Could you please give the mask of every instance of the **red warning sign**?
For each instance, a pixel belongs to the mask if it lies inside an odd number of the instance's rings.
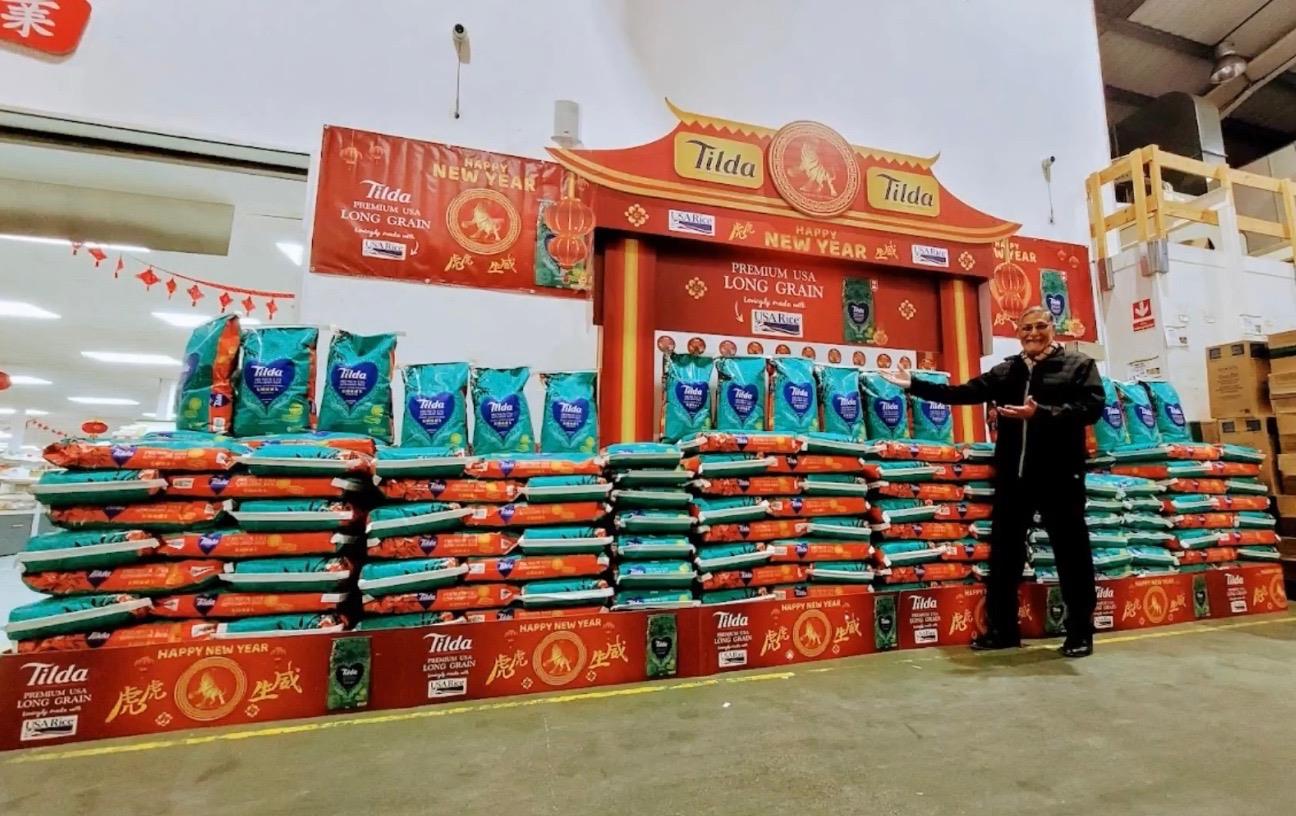
[[[1137,300],[1132,303],[1132,328],[1134,332],[1148,330],[1154,328],[1156,324],[1155,318],[1153,314],[1151,300],[1150,298],[1146,298]]]

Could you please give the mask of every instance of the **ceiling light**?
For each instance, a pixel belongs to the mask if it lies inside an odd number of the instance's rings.
[[[18,301],[0,300],[0,317],[28,318],[37,319],[57,319],[61,316],[31,304]]]
[[[158,416],[156,412],[142,412],[141,417],[148,419],[157,419]]]
[[[1215,61],[1210,78],[1210,82],[1217,85],[1244,75],[1248,67],[1248,61],[1238,54],[1236,47],[1233,42],[1226,40],[1219,43],[1215,49]]]
[[[26,375],[11,375],[10,382],[13,385],[22,385],[39,386],[52,385],[51,381],[37,377]]]
[[[300,242],[292,241],[280,241],[275,243],[280,252],[286,256],[294,265],[301,266],[303,261],[304,253],[304,247]]]
[[[0,407],[0,415],[13,415],[17,412],[15,408],[7,407]]]
[[[0,440],[4,440],[12,438],[12,434],[8,432],[4,431],[0,431]]]
[[[47,237],[16,234],[0,234],[0,240],[5,240],[29,243],[69,247],[73,245],[73,241],[65,238]],[[143,253],[150,252],[149,248],[140,246],[104,243],[93,241],[76,242],[84,246],[124,252]]]
[[[29,408],[24,411],[25,416],[42,416],[50,414],[48,411],[37,409],[33,409]]]
[[[195,312],[173,312],[153,311],[153,316],[174,327],[192,329],[214,318],[216,316]],[[239,322],[244,325],[259,325],[261,320],[251,317],[240,317]]]
[[[180,366],[180,361],[166,355],[158,354],[99,351],[82,351],[82,356],[101,362],[118,364],[137,365]]]
[[[39,452],[42,450],[39,446],[33,445],[22,445],[20,450],[34,452]]]
[[[138,401],[126,398],[74,396],[75,397],[67,397],[69,401],[76,403],[90,405],[125,406],[132,406],[141,404]]]

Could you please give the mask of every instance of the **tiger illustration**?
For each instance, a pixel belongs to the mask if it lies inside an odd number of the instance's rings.
[[[191,703],[207,708],[212,708],[218,705],[222,706],[226,704],[226,698],[224,692],[209,671],[205,672],[199,679],[198,687],[189,692],[188,696]]]
[[[491,217],[483,205],[479,203],[474,207],[471,220],[460,222],[463,228],[473,227],[473,240],[480,240],[487,238],[497,241],[501,239],[500,230],[503,218]]]
[[[799,189],[804,192],[810,192],[812,188],[814,192],[822,194],[825,186],[827,186],[829,194],[835,198],[838,194],[835,188],[835,177],[820,161],[816,151],[810,144],[803,144],[801,150],[801,159],[797,169],[806,176],[806,181]]]
[[[548,659],[544,661],[545,668],[552,673],[561,675],[572,671],[572,665],[568,657],[557,644],[553,644]]]
[[[824,641],[818,629],[812,625],[808,624],[802,632],[802,637],[809,646],[814,647],[819,645]]]

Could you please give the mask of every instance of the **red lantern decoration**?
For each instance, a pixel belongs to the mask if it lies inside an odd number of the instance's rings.
[[[0,391],[4,391],[11,387],[11,378],[6,372],[0,371]]]
[[[587,253],[586,243],[583,238],[571,235],[558,235],[549,239],[546,245],[549,252],[560,268],[569,270],[586,257]]]
[[[989,290],[1000,309],[1000,315],[996,316],[996,324],[1003,319],[1014,322],[1025,309],[1031,294],[1030,281],[1023,269],[1011,261],[1005,261],[994,268]]]
[[[82,431],[87,434],[92,436],[105,433],[108,429],[108,425],[102,421],[98,420],[84,422],[81,427]]]
[[[584,237],[594,229],[595,213],[591,207],[579,199],[573,198],[565,198],[545,209],[544,223],[555,235]]]

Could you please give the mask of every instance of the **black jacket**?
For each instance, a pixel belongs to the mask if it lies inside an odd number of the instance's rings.
[[[1102,416],[1105,402],[1103,386],[1094,360],[1085,355],[1063,349],[1038,362],[1030,370],[1020,354],[1007,358],[985,373],[961,385],[943,385],[915,378],[909,392],[920,398],[952,404],[993,403],[997,405],[1022,406],[1029,394],[1038,403],[1039,409],[1033,418],[1025,422],[1000,416],[995,453],[996,472],[1000,481],[1022,478],[1045,478],[1082,473],[1086,459],[1085,427],[1094,423]]]

